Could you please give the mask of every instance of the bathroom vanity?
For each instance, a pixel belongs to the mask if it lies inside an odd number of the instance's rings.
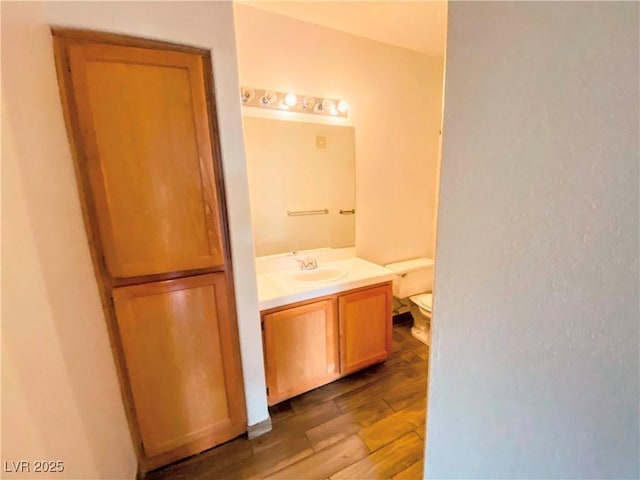
[[[392,280],[395,272],[356,257],[354,247],[339,248],[355,244],[355,129],[350,126],[276,120],[244,116],[244,129],[255,246],[258,256],[256,263],[266,373],[268,404],[274,404],[335,380],[340,377],[386,359],[391,347]]]
[[[356,257],[320,262],[319,268],[306,271],[294,268],[280,268],[284,265],[295,265],[296,256],[286,255],[276,260],[281,266],[272,265],[258,273],[258,282],[265,361],[268,400],[269,406],[386,359],[391,349],[392,321],[392,295],[391,282],[394,274],[389,270]],[[350,253],[330,250],[325,255],[347,255]]]

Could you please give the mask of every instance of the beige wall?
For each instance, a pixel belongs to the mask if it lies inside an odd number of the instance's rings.
[[[267,419],[267,413],[247,183],[242,136],[231,3],[225,2],[68,2],[2,3],[2,426],[2,460],[52,459],[65,461],[65,472],[55,478],[134,478],[135,463],[86,240],[56,82],[49,25],[72,26],[149,37],[212,49],[222,153],[228,198],[239,324],[249,424]]]
[[[133,477],[136,466],[109,346],[107,334],[84,232],[54,74],[50,35],[39,4],[2,5],[2,280],[2,460],[24,460],[51,459],[64,461],[65,471],[58,476],[64,478]],[[47,478],[51,476],[32,473],[33,477]]]
[[[100,305],[77,208],[73,202],[61,199],[53,206],[45,199],[52,195],[65,197],[64,190],[74,188],[71,168],[56,162],[66,148],[64,135],[54,140],[52,135],[40,136],[28,146],[14,140],[16,129],[27,129],[24,118],[10,118],[5,108],[8,98],[3,103],[2,132],[2,267],[2,461],[50,459],[65,461],[65,473],[58,475],[63,478],[94,478],[104,476],[131,478],[135,470],[135,461],[111,357]],[[51,165],[29,173],[38,179],[24,181],[20,174],[44,158]],[[76,221],[66,222],[64,234],[48,235],[58,228],[56,218],[72,218]],[[44,120],[37,119],[28,128],[33,132],[38,131]],[[66,170],[65,174],[48,177],[52,167]],[[37,37],[34,30],[28,42],[18,42],[27,49]],[[47,212],[34,212],[33,205],[43,202],[39,209]],[[3,68],[8,57],[3,53]],[[26,80],[25,86],[35,86]],[[33,189],[37,181],[39,192]]]
[[[242,85],[345,99],[350,103],[349,124],[355,126],[356,144],[356,245],[358,255],[379,264],[419,256],[433,256],[433,238],[438,134],[440,126],[443,58],[431,57],[246,6],[235,4],[239,74]]]
[[[639,478],[640,472],[639,246],[640,56],[640,4],[636,2],[450,2],[444,132],[434,299],[433,341],[430,359],[426,472],[427,478]]]

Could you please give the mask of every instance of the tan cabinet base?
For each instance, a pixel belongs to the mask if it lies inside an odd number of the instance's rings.
[[[392,304],[391,282],[380,284],[272,309],[262,312],[263,334],[268,400],[270,406],[284,400],[331,382],[345,375],[385,360],[391,352]]]

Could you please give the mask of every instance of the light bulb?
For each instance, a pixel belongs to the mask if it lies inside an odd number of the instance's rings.
[[[315,104],[315,98],[311,96],[305,96],[302,103],[303,104],[303,108],[308,109],[313,108]]]
[[[242,103],[246,103],[253,99],[255,95],[255,93],[254,89],[248,87],[244,87],[241,89],[241,93]]]
[[[297,97],[295,94],[291,93],[287,93],[284,99],[284,103],[288,106],[290,107],[294,107],[297,103]]]
[[[330,99],[323,99],[322,104],[322,110],[325,111],[329,111],[335,108],[334,102]]]
[[[348,110],[349,106],[347,102],[344,100],[340,100],[338,104],[337,108],[340,113],[344,113]]]
[[[263,105],[269,105],[275,103],[277,99],[277,95],[274,91],[266,90],[260,100]]]

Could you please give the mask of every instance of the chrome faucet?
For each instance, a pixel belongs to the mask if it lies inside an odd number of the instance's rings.
[[[300,269],[303,270],[310,270],[318,268],[317,259],[312,257],[309,257],[305,260],[299,259],[295,260],[300,264]]]

